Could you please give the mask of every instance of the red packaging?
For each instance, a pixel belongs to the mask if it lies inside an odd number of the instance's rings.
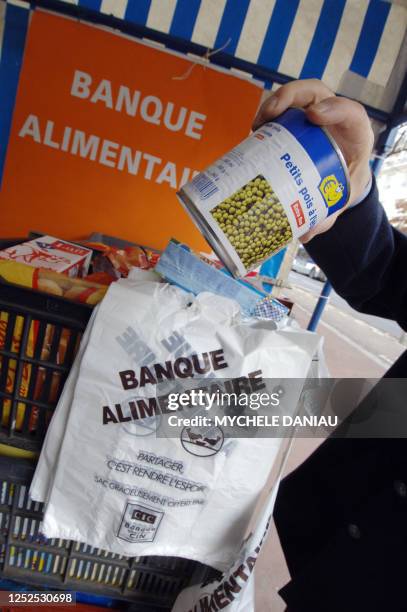
[[[34,267],[48,269],[74,277],[81,277],[87,274],[92,254],[91,250],[85,247],[74,244],[49,236],[42,236],[30,241],[10,247],[0,252],[0,259],[5,259],[27,264]]]

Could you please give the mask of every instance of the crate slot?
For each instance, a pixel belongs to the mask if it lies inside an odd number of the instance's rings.
[[[32,512],[36,512],[41,513],[43,510],[43,504],[35,501],[31,500],[29,496],[29,486],[25,485],[19,485],[16,492],[18,496],[17,501],[17,509],[20,509]]]
[[[18,346],[13,343],[14,332],[16,324],[17,316],[16,314],[7,310],[0,310],[0,349],[8,351],[17,354],[19,349]]]
[[[82,334],[72,329],[64,328],[66,336],[68,339],[63,364],[68,364],[68,367],[72,363],[78,349],[82,335]]]
[[[23,542],[37,543],[41,543],[41,539],[39,531],[41,520],[36,518],[25,516],[19,515],[15,515],[11,535],[14,540],[19,540]]]
[[[10,513],[7,511],[1,511],[0,509],[0,533],[3,537],[7,535],[9,529],[10,521]]]
[[[14,483],[4,480],[0,480],[0,506],[11,506],[13,502],[13,499],[16,486]]]
[[[56,402],[53,404],[49,404],[41,402],[38,400],[28,399],[22,396],[16,395],[15,397],[15,401],[20,402],[27,405],[27,406],[38,407],[44,410],[50,409],[54,410],[56,406]],[[11,395],[0,391],[0,397],[4,396],[5,397],[10,398],[14,398]]]
[[[50,348],[49,353],[49,357],[48,359],[51,363],[58,364],[62,363],[64,359],[64,350],[61,341],[62,334],[63,328],[54,325],[51,327],[50,334],[51,336],[49,344]],[[63,355],[59,354],[60,350],[63,351]]]
[[[6,565],[13,568],[42,574],[58,575],[62,578],[67,563],[67,559],[64,555],[49,551],[42,551],[35,548],[25,547],[17,545],[10,545],[8,553],[8,559],[6,559]]]
[[[77,580],[101,584],[120,589],[123,585],[128,568],[126,567],[105,563],[98,559],[71,557],[68,569],[67,576],[67,580]]]
[[[135,570],[131,570],[128,582],[126,587],[126,591],[142,594],[153,594],[157,597],[163,598],[166,597],[174,598],[182,587],[188,585],[188,580],[177,576],[171,576],[155,575],[145,571]]]
[[[49,369],[63,373],[66,373],[70,369],[65,365],[61,364],[52,362],[47,359],[42,360],[33,358],[29,356],[21,357],[21,361],[29,365],[37,365],[45,369]],[[16,359],[12,352],[4,351],[0,351],[0,355],[10,359]]]
[[[101,557],[107,560],[128,562],[130,558],[123,555],[116,554],[99,548],[93,547],[84,543],[74,542],[73,544],[72,551],[75,553],[81,553],[85,555]]]

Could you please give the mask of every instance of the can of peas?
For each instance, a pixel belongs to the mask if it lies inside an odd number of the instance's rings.
[[[328,132],[308,121],[303,110],[291,108],[277,118],[263,126],[181,188],[177,194],[181,202],[217,255],[234,277],[241,277],[286,246],[290,241],[303,235],[327,217],[345,206],[348,200],[350,191],[348,170],[341,151]]]

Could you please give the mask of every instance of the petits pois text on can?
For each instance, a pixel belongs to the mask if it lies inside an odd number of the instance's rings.
[[[345,206],[349,197],[349,175],[342,153],[328,132],[308,121],[303,110],[291,108],[271,122],[267,123],[181,188],[177,195],[207,240],[224,264],[234,276],[243,276],[284,247],[293,239],[303,235],[327,217]]]

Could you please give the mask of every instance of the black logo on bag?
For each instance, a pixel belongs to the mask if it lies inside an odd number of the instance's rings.
[[[181,433],[181,443],[184,449],[189,453],[194,455],[203,457],[208,456],[212,456],[220,451],[224,442],[224,435],[223,430],[219,427],[212,427],[208,429],[188,427],[184,427]]]
[[[129,542],[137,543],[150,542],[154,541],[158,528],[165,513],[137,503],[127,502],[124,509],[117,535],[118,538]]]
[[[154,524],[156,522],[157,516],[147,512],[137,509],[135,511],[134,509],[132,516],[133,520],[137,520],[145,522],[150,524]]]

